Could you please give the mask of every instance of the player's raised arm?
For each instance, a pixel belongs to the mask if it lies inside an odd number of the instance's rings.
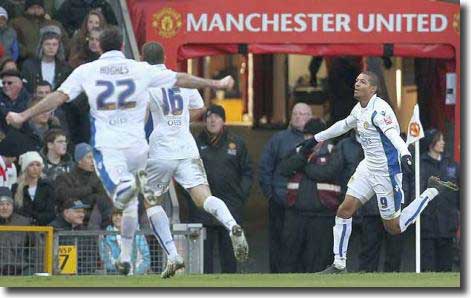
[[[207,79],[198,77],[185,73],[177,73],[175,86],[186,88],[197,89],[209,87],[215,89],[222,89],[231,90],[234,85],[234,80],[231,76],[227,76],[222,79],[218,80]]]
[[[56,91],[51,93],[35,105],[20,113],[10,112],[7,114],[6,119],[7,124],[17,127],[19,127],[30,118],[42,113],[53,110],[65,102],[70,98],[64,93],[59,91]]]

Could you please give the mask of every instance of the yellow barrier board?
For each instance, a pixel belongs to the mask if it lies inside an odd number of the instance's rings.
[[[72,245],[61,245],[63,246],[59,246],[59,270],[60,274],[76,274],[77,272],[77,250],[76,246]]]

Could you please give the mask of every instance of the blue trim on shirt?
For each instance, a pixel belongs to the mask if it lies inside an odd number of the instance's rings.
[[[400,165],[399,154],[397,150],[390,141],[385,135],[379,127],[374,123],[374,119],[377,114],[377,111],[374,111],[372,115],[371,120],[373,125],[379,133],[380,137],[387,160],[388,166],[388,170],[393,190],[394,198],[395,211],[399,211],[401,207],[402,197],[402,185],[399,185],[396,180],[396,175],[401,173],[401,169]]]

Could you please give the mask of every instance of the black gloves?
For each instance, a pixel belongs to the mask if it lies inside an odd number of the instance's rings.
[[[407,174],[411,174],[413,170],[413,160],[411,155],[405,155],[401,157],[401,161],[402,169],[403,173]]]
[[[317,145],[318,142],[316,141],[314,137],[311,138],[306,140],[298,144],[299,152],[304,155],[305,155],[311,152],[313,148]]]

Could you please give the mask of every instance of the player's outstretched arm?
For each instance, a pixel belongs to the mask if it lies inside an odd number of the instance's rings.
[[[58,91],[56,91],[51,93],[35,105],[20,113],[9,112],[6,117],[7,124],[12,125],[18,127],[20,126],[30,118],[42,113],[53,110],[68,100],[69,97],[65,94]]]
[[[177,73],[175,86],[185,88],[196,89],[205,88],[209,87],[215,89],[222,89],[231,90],[234,85],[234,80],[231,76],[227,76],[220,80],[216,80],[206,79],[198,77],[185,73]]]
[[[355,126],[356,122],[355,118],[350,115],[346,118],[338,121],[331,126],[325,130],[318,133],[314,136],[315,140],[319,142],[334,138],[343,134],[347,132]]]

